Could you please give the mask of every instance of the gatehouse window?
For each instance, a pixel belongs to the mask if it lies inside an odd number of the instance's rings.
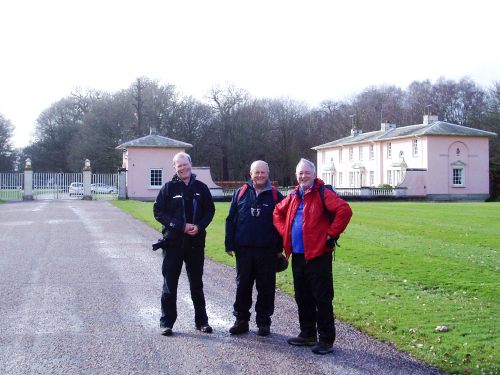
[[[150,169],[150,187],[155,188],[160,187],[161,189],[162,183],[162,169]]]

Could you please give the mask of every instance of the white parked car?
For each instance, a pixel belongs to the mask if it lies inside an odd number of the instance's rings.
[[[83,183],[79,182],[74,182],[70,184],[69,189],[69,195],[70,197],[74,195],[83,195],[84,192]]]
[[[91,191],[92,193],[103,194],[115,194],[117,193],[117,189],[113,186],[102,183],[94,183],[96,184],[91,184]]]

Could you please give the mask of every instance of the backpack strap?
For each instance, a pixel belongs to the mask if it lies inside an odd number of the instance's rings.
[[[330,224],[331,223],[332,223],[334,219],[335,215],[328,211],[327,207],[326,207],[324,195],[325,185],[321,185],[319,188],[319,192],[323,207],[323,215],[328,218]]]
[[[240,189],[239,193],[238,194],[236,202],[240,202],[239,201],[241,198],[245,193],[248,187],[247,183],[246,185],[245,183]]]
[[[245,193],[248,187],[248,184],[244,184],[240,189],[240,190],[237,197],[237,203]],[[272,187],[272,193],[275,203],[279,201],[277,189],[273,186]]]
[[[325,186],[323,185],[322,184],[319,188],[319,192],[323,207],[323,215],[328,216],[329,213],[326,207],[324,196],[324,192]]]
[[[278,202],[278,195],[277,190],[273,185],[272,187],[272,193],[275,204],[276,203]]]

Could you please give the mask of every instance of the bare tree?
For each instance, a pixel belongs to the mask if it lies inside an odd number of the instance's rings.
[[[242,105],[247,101],[248,94],[245,90],[237,88],[233,86],[229,86],[224,88],[216,87],[210,89],[209,98],[217,115],[214,121],[214,129],[216,133],[221,153],[221,176],[223,180],[229,180],[229,165],[230,153],[234,145],[234,136],[235,138],[234,126],[238,109]]]

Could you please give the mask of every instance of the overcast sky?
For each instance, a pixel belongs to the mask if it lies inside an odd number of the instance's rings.
[[[433,83],[440,77],[456,80],[468,76],[485,88],[500,80],[500,58],[498,17],[500,13],[500,0],[420,0],[416,1],[362,0],[250,0],[246,1],[232,0],[83,0],[6,0],[0,2],[0,112],[16,126],[14,141],[16,147],[26,146],[38,115],[53,103],[69,95],[75,87],[98,89],[112,92],[129,87],[135,78],[143,76],[176,86],[182,93],[202,100],[210,88],[216,85],[233,84],[248,91],[255,97],[288,97],[303,101],[312,106],[326,99],[343,100],[369,86],[396,85],[404,90],[411,81],[430,79]]]

